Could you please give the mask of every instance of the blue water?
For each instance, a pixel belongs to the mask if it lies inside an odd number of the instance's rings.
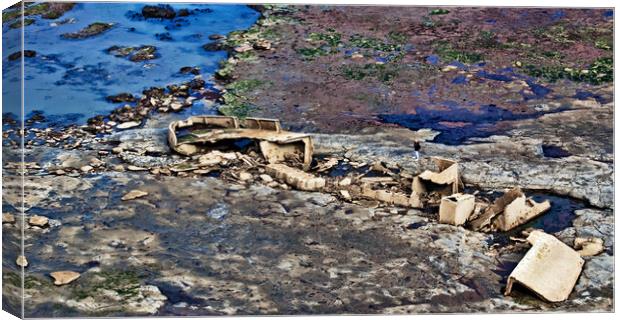
[[[106,102],[104,97],[124,92],[140,95],[143,89],[154,86],[160,87],[189,80],[195,75],[178,73],[182,66],[200,66],[203,78],[208,81],[222,59],[226,58],[226,52],[207,52],[201,46],[209,42],[208,36],[212,34],[226,34],[234,30],[247,29],[258,19],[259,13],[244,5],[172,4],[173,9],[204,9],[199,12],[178,20],[138,19],[132,18],[132,12],[140,12],[145,3],[80,3],[57,20],[46,20],[35,16],[36,22],[25,28],[25,50],[35,50],[38,56],[25,59],[25,115],[37,109],[43,111],[46,116],[54,115],[58,116],[73,115],[66,121],[76,121],[75,114],[79,114],[77,121],[83,123],[87,118],[99,114],[104,114],[121,105]],[[3,96],[4,112],[14,112],[19,104],[19,61],[8,61],[8,55],[19,50],[19,29],[10,29],[6,22],[3,26]],[[104,51],[114,45],[123,46],[155,45],[160,58],[135,63],[109,54]],[[81,40],[62,39],[61,34],[78,31],[94,22],[115,23],[113,28],[97,36]],[[68,19],[72,22],[64,24],[57,23]]]
[[[542,116],[546,112],[539,112],[517,113],[501,108],[495,105],[483,105],[474,111],[468,109],[453,101],[445,101],[442,103],[443,109],[438,109],[416,108],[416,114],[382,114],[378,116],[381,121],[388,123],[397,124],[413,130],[417,130],[425,128],[430,128],[441,132],[434,140],[436,142],[451,145],[463,144],[467,139],[477,137],[488,137],[501,131],[495,128],[495,124],[502,121],[506,121],[532,119]],[[465,123],[461,126],[454,127],[444,122],[460,122]],[[550,112],[556,112],[565,111],[564,107]]]

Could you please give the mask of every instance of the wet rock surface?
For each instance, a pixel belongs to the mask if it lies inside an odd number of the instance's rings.
[[[146,18],[170,19],[175,19],[176,13],[172,7],[168,5],[163,5],[155,6],[147,5],[142,8],[142,15]]]
[[[118,57],[127,57],[130,61],[137,62],[143,61],[150,60],[157,58],[157,49],[155,46],[147,45],[137,47],[126,47],[112,46],[106,50],[108,53]]]
[[[61,36],[67,39],[83,39],[93,37],[98,35],[108,30],[113,27],[112,23],[97,22],[90,24],[86,27],[76,32],[72,33],[66,33]]]
[[[613,215],[610,208],[577,210],[572,224],[551,233],[572,247],[575,237],[598,237],[604,240],[605,252],[586,259],[585,269],[573,293],[565,303],[547,305],[523,290],[505,298],[502,294],[507,275],[528,249],[518,243],[497,246],[502,235],[488,234],[438,223],[436,213],[351,201],[328,193],[293,191],[252,171],[241,171],[237,180],[224,177],[206,177],[197,169],[166,173],[166,163],[179,156],[170,153],[163,129],[130,129],[87,144],[97,149],[63,151],[51,157],[46,147],[32,147],[26,155],[38,165],[27,165],[40,176],[27,176],[27,216],[38,215],[59,220],[48,230],[27,232],[30,287],[26,289],[33,301],[27,315],[54,314],[44,306],[59,303],[63,314],[118,315],[156,314],[161,315],[295,314],[300,313],[414,313],[437,312],[609,310],[612,302],[613,274]],[[494,137],[483,143],[457,147],[424,142],[425,155],[449,156],[458,153],[466,183],[490,189],[501,189],[501,183],[535,189],[529,178],[515,181],[491,170],[485,175],[500,182],[468,176],[493,156],[499,161],[511,159],[513,166],[533,166],[540,161],[540,177],[553,177],[552,166],[540,151],[540,141],[523,140],[512,146],[505,137]],[[351,163],[385,161],[387,167],[398,166],[409,172],[419,172],[429,160],[410,161],[411,151],[402,145],[405,139],[434,136],[430,133],[396,129],[381,135],[314,135],[316,153],[348,158]],[[82,275],[75,282],[56,287],[46,275],[54,269],[74,270]],[[77,172],[83,163],[93,163],[88,154],[104,163],[97,174]],[[119,162],[129,169],[132,158],[151,171],[113,171]],[[18,239],[18,229],[8,223],[2,224],[8,239]],[[58,165],[78,173],[79,177],[58,176],[54,173]],[[14,265],[3,273],[9,289],[16,271]],[[607,166],[572,173],[593,177]],[[580,159],[555,159],[563,169]],[[4,200],[13,209],[16,203],[6,191]],[[114,146],[119,150],[102,155],[98,152]],[[122,199],[132,192],[139,195],[131,200]],[[573,180],[565,179],[567,189]],[[341,187],[353,182],[343,181]]]

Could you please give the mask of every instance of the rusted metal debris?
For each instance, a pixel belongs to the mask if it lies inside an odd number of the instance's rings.
[[[473,220],[470,224],[473,230],[482,231],[491,231],[496,230],[507,231],[525,223],[536,217],[550,209],[550,202],[547,200],[541,203],[536,203],[532,198],[527,198],[520,188],[514,188],[505,193],[502,197],[498,198],[491,206],[487,207],[481,215]]]
[[[553,236],[540,231],[536,230],[531,232],[527,239],[532,246],[510,275],[508,279],[506,288],[505,295],[510,295],[515,284],[518,284],[532,291],[543,300],[551,302],[558,302],[566,300],[573,289],[582,270],[584,262],[579,253],[574,250]]]
[[[311,164],[313,151],[313,143],[311,138],[308,134],[290,132],[282,130],[279,120],[275,119],[251,118],[239,119],[235,117],[203,115],[205,116],[194,116],[184,120],[172,122],[168,129],[168,141],[171,148],[181,154],[189,156],[207,152],[217,147],[219,143],[229,143],[244,139],[258,140],[262,156],[270,163],[278,163],[293,159],[301,162],[303,170],[308,170]]]

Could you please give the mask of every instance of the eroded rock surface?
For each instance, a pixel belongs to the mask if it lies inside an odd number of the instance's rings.
[[[505,279],[499,269],[494,236],[438,223],[436,215],[421,211],[390,207],[370,208],[341,201],[329,194],[276,189],[260,184],[240,185],[213,178],[155,176],[148,173],[111,172],[92,177],[82,177],[83,184],[92,186],[88,193],[76,188],[63,190],[64,207],[37,205],[42,214],[60,218],[63,226],[46,233],[30,234],[26,241],[32,244],[27,252],[30,261],[27,292],[32,297],[26,314],[37,315],[49,314],[45,306],[53,302],[81,314],[131,315],[150,314],[220,315],[243,314],[454,312],[536,310],[606,310],[611,305],[613,260],[610,252],[587,259],[583,275],[567,303],[553,306],[539,301],[528,293],[521,293],[514,297],[504,297],[502,291]],[[596,231],[609,212],[589,209],[579,212],[573,228],[576,235],[604,237],[606,246],[613,246],[609,228]],[[51,265],[77,271],[83,274],[74,282],[57,288],[46,275]],[[121,197],[134,188],[150,193],[148,197],[122,202]],[[45,185],[60,185],[65,177],[49,175],[38,178]],[[16,270],[8,268],[4,271],[5,285],[10,287]],[[499,257],[509,254],[517,261],[526,248],[499,253]],[[17,238],[17,230],[6,227],[9,238]]]

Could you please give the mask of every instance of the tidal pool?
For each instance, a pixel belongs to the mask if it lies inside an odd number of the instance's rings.
[[[78,3],[74,8],[55,20],[43,19],[38,16],[29,16],[36,21],[24,29],[24,50],[33,50],[37,53],[35,57],[25,58],[24,80],[26,116],[34,110],[43,111],[46,116],[59,116],[66,123],[83,123],[87,118],[99,114],[104,114],[123,104],[106,102],[106,96],[127,92],[138,96],[146,88],[183,82],[192,79],[193,74],[180,74],[179,69],[185,66],[199,67],[201,75],[207,80],[218,67],[219,61],[226,58],[225,51],[207,52],[202,48],[212,34],[226,34],[232,31],[249,28],[257,19],[260,13],[244,5],[172,4],[174,10],[188,9],[192,14],[171,20],[150,18],[145,20],[139,13],[145,5],[154,3]],[[8,56],[20,50],[20,29],[12,29],[7,22],[3,26],[3,81],[4,85],[3,94],[4,112],[18,112],[20,103],[19,88],[20,60],[9,61]],[[145,45],[156,46],[157,59],[135,62],[123,57],[117,57],[105,51],[112,46],[128,47],[139,47]],[[82,39],[65,39],[60,35],[78,31],[95,22],[113,23],[112,28],[98,35]]]

